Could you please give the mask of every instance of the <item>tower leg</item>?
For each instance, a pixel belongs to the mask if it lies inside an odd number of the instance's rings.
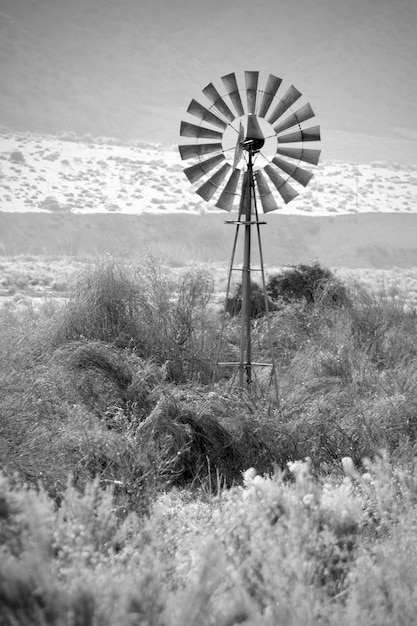
[[[258,244],[260,265],[261,273],[262,287],[264,298],[265,308],[268,330],[268,337],[270,353],[272,364],[271,376],[270,383],[273,379],[277,404],[279,402],[279,392],[276,368],[275,363],[273,347],[271,323],[268,296],[266,288],[265,271],[264,269],[263,254],[260,231],[260,227],[255,202],[255,207]]]

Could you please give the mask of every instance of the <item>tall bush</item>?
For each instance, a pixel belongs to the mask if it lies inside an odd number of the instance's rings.
[[[142,358],[153,358],[159,364],[167,364],[171,377],[175,380],[182,379],[191,368],[196,375],[203,374],[208,367],[207,356],[214,353],[212,325],[209,305],[213,289],[213,281],[207,273],[198,269],[191,269],[175,280],[164,272],[156,261],[149,257],[136,264],[129,264],[109,256],[82,274],[75,285],[72,295],[64,309],[60,323],[55,333],[53,343],[59,345],[68,341],[97,340],[111,343],[120,348],[131,348]]]
[[[286,302],[301,300],[305,301],[309,304],[320,301],[324,301],[329,304],[343,305],[347,303],[348,299],[347,291],[342,283],[331,270],[323,267],[317,262],[311,265],[301,264],[291,266],[281,272],[270,277],[267,283],[267,290],[268,294],[273,301],[282,299]]]

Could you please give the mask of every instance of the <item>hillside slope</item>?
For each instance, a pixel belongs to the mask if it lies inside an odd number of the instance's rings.
[[[0,128],[0,211],[56,211],[80,213],[97,212],[113,212],[139,214],[145,212],[164,214],[174,211],[201,213],[214,210],[216,197],[208,204],[195,193],[183,171],[184,166],[177,149],[141,142],[132,142],[126,145],[116,145],[108,139],[87,137],[82,141],[72,133],[59,137],[11,132]],[[417,210],[417,165],[402,165],[384,162],[357,163],[326,160],[314,169],[314,177],[306,189],[298,185],[299,196],[286,205],[279,199],[280,212],[292,214],[318,215],[369,212],[413,212]]]
[[[7,255],[34,254],[87,256],[111,252],[134,256],[149,252],[173,263],[218,261],[226,264],[230,256],[234,230],[233,226],[224,224],[224,218],[221,214],[201,215],[181,213],[161,216],[149,214],[138,215],[88,214],[0,213],[0,252]],[[287,215],[270,215],[262,230],[265,267],[317,260],[328,266],[354,268],[417,267],[417,214],[369,214],[358,215],[343,215],[336,217],[311,217]]]

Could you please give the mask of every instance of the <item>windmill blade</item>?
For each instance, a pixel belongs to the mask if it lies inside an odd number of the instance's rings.
[[[315,126],[302,130],[298,130],[288,134],[277,137],[278,143],[288,143],[299,142],[316,141],[320,140],[320,126]]]
[[[238,196],[237,190],[241,175],[241,170],[237,169],[234,169],[224,189],[218,199],[215,206],[219,208],[230,212],[232,210],[235,198]]]
[[[203,89],[203,92],[206,96],[212,103],[215,108],[230,122],[231,122],[236,118],[232,112],[218,92],[212,83],[211,83]]]
[[[252,183],[249,174],[248,170],[245,170],[243,174],[243,182],[242,182],[240,199],[238,213],[238,220],[241,220],[242,215],[244,218],[249,214],[247,213],[253,214],[254,208],[252,205]]]
[[[235,150],[234,154],[233,169],[236,169],[241,159],[243,150],[243,145],[242,143],[244,139],[244,128],[242,123],[240,120],[238,139]]]
[[[300,167],[295,164],[290,163],[279,157],[275,156],[271,162],[283,171],[291,176],[295,181],[299,183],[305,187],[309,182],[313,176],[313,173]]]
[[[190,167],[184,169],[184,173],[192,184],[203,176],[225,160],[224,154],[219,154],[221,155],[217,155]]]
[[[291,106],[294,102],[300,98],[302,94],[292,85],[290,87],[281,99],[275,108],[270,116],[267,121],[272,124]]]
[[[295,159],[309,163],[314,165],[318,165],[321,150],[313,149],[278,147],[277,150],[277,154]]]
[[[278,125],[274,126],[274,130],[277,134],[293,126],[302,122],[310,119],[315,116],[315,114],[310,104],[308,103],[302,107],[288,117],[280,123]]]
[[[209,201],[217,190],[218,190],[221,183],[230,169],[231,169],[231,165],[229,163],[222,164],[224,165],[200,187],[196,191],[204,200]]]
[[[228,94],[236,110],[238,116],[244,116],[244,111],[237,84],[235,73],[231,73],[222,77],[223,84],[225,85]]]
[[[256,173],[256,182],[260,199],[261,201],[263,212],[266,213],[279,209],[274,197],[267,183],[266,179],[261,170]]]
[[[297,191],[281,176],[273,166],[269,164],[264,168],[266,173],[276,188],[286,204],[299,195]]]
[[[247,93],[247,98],[248,114],[254,114],[256,109],[257,88],[259,75],[259,71],[245,71],[245,81]]]
[[[220,118],[215,115],[210,111],[202,105],[193,99],[188,107],[187,112],[195,116],[203,121],[210,123],[215,126],[217,126],[224,130],[228,125]]]
[[[182,121],[180,129],[180,136],[185,137],[191,137],[199,139],[211,139],[222,140],[222,133],[218,131],[210,129]]]
[[[275,96],[282,81],[282,79],[270,74],[267,81],[258,113],[258,117],[265,117],[266,114]]]
[[[198,157],[215,152],[222,152],[222,143],[211,143],[209,144],[198,144],[182,145],[178,146],[182,161],[192,158]]]

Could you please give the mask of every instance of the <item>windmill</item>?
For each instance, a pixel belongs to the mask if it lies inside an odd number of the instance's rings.
[[[180,158],[194,162],[183,170],[197,194],[220,209],[230,212],[238,208],[238,219],[227,222],[235,224],[236,228],[226,290],[226,300],[229,293],[238,236],[242,226],[244,235],[243,248],[240,353],[239,362],[220,363],[220,349],[224,328],[224,315],[217,364],[238,366],[240,386],[250,389],[252,384],[252,368],[256,365],[270,365],[276,381],[260,231],[260,225],[267,223],[259,220],[258,209],[259,203],[265,214],[280,209],[277,199],[287,204],[300,194],[297,188],[306,186],[313,176],[310,166],[318,165],[320,151],[315,145],[320,139],[320,128],[309,121],[316,117],[309,103],[293,107],[303,95],[292,85],[284,90],[281,77],[269,74],[264,87],[259,87],[259,71],[244,71],[244,88],[239,88],[235,72],[222,77],[222,95],[211,82],[202,91],[208,102],[205,106],[192,99],[186,112],[200,122],[182,121],[179,134],[189,142],[179,146]],[[252,228],[256,228],[259,251],[260,268],[268,325],[272,364],[254,363],[252,359],[251,330],[251,276]],[[306,142],[310,148],[303,147]]]

